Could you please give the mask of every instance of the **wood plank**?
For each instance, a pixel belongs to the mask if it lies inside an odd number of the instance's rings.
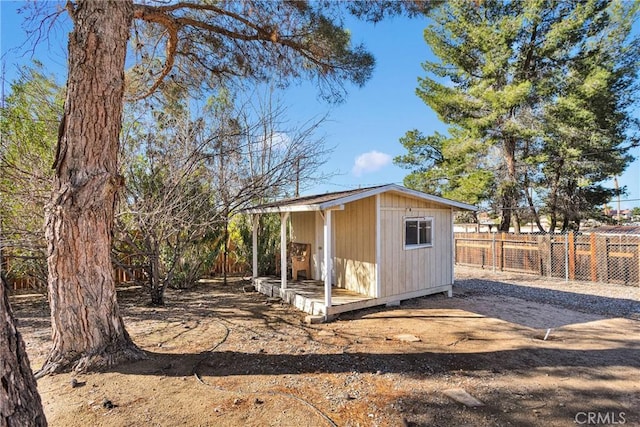
[[[488,244],[477,244],[460,242],[459,240],[456,242],[456,246],[461,247],[480,248],[490,249],[492,245]]]
[[[609,251],[609,256],[613,257],[622,258],[633,258],[635,254],[631,252],[617,252],[611,251],[610,253]]]
[[[540,249],[536,246],[529,246],[509,245],[505,245],[507,244],[503,245],[503,249],[513,249],[522,250],[537,251]]]

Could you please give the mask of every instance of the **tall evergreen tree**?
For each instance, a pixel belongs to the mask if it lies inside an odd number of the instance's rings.
[[[541,204],[545,213],[563,214],[563,228],[578,224],[582,212],[607,197],[601,182],[625,169],[631,159],[625,152],[636,143],[636,127],[629,108],[634,101],[638,56],[638,40],[629,40],[633,20],[637,13],[637,3],[598,0],[580,1],[487,1],[478,3],[454,0],[444,4],[433,14],[433,22],[425,31],[425,38],[437,60],[423,63],[428,75],[419,79],[418,95],[450,126],[448,134],[415,139],[415,131],[409,132],[402,141],[409,153],[395,161],[413,170],[406,181],[408,185],[419,185],[427,179],[443,194],[454,195],[470,202],[484,199],[498,206],[501,218],[499,229],[507,232],[512,225],[518,232],[522,208],[527,208],[544,232],[539,216]],[[428,162],[421,162],[420,156],[429,153]]]
[[[579,229],[580,221],[585,214],[596,214],[595,210],[610,200],[617,190],[604,188],[603,182],[621,173],[633,159],[628,150],[640,142],[638,132],[640,128],[638,120],[629,113],[637,100],[638,83],[636,79],[640,58],[640,45],[638,39],[626,43],[640,3],[625,5],[612,4],[607,10],[607,14],[594,21],[591,28],[591,33],[598,36],[582,38],[574,52],[567,52],[571,59],[563,64],[552,102],[546,103],[543,113],[543,136],[540,150],[527,159],[529,164],[537,163],[540,172],[534,182],[535,190],[545,204],[544,210],[550,217],[549,231],[553,232],[559,225],[562,230]]]

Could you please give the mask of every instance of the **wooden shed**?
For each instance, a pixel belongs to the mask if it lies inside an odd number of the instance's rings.
[[[253,214],[253,276],[256,289],[268,295],[280,297],[307,313],[329,317],[339,313],[383,304],[398,303],[403,300],[446,291],[451,296],[454,273],[453,216],[454,210],[476,210],[474,206],[423,193],[394,184],[386,185],[284,200],[249,208],[245,212]],[[278,213],[281,219],[281,262],[279,278],[258,277],[257,226],[257,215]],[[290,263],[294,269],[291,281],[287,274]],[[305,279],[300,281],[303,270]]]

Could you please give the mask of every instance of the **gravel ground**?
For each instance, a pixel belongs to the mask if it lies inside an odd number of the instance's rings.
[[[495,273],[482,269],[456,266],[455,273],[454,294],[477,295],[500,295],[523,299],[529,301],[553,305],[587,313],[609,316],[623,317],[640,320],[640,287],[611,284],[574,281],[566,281],[512,273]]]

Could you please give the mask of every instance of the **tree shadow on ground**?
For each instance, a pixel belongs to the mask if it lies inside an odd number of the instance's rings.
[[[558,393],[555,389],[541,388],[533,392],[514,394],[507,390],[493,388],[480,396],[486,405],[477,407],[466,407],[437,394],[422,392],[408,392],[400,396],[391,403],[392,407],[404,415],[404,426],[428,426],[433,427],[459,425],[509,425],[523,427],[584,425],[588,424],[589,417],[593,418],[590,424],[611,425],[638,425],[640,414],[635,406],[629,402],[627,393],[623,391],[613,391],[607,388],[594,388],[587,392]],[[550,394],[557,397],[556,401],[549,401]],[[603,396],[608,396],[606,401],[599,400]],[[592,422],[599,417],[601,422]]]
[[[458,371],[490,371],[495,372],[521,370],[525,371],[540,368],[555,368],[556,375],[564,376],[563,369],[621,367],[640,368],[640,360],[637,356],[640,349],[638,345],[604,350],[577,350],[529,348],[489,352],[459,353],[430,352],[404,353],[369,353],[353,352],[338,354],[288,354],[246,353],[234,351],[219,351],[188,354],[146,353],[155,363],[133,363],[116,367],[113,371],[128,374],[145,375],[188,376],[197,373],[204,376],[264,375],[328,373],[332,374],[353,372],[366,373],[396,373],[414,376],[427,376]]]
[[[269,333],[276,331],[282,336],[294,326],[297,333],[311,337],[312,328],[301,325],[302,315],[284,316],[298,311],[286,305],[270,303],[260,293],[244,291],[245,280],[225,286],[202,285],[192,290],[174,292],[168,299],[168,306],[161,308],[146,307],[140,310],[140,303],[146,296],[138,291],[130,290],[119,292],[126,317],[132,322],[144,320],[161,320],[165,322],[184,322],[194,318],[201,322],[221,320],[234,327],[243,328],[250,336],[253,332],[243,322],[254,321],[253,328],[265,328],[250,338],[261,340],[260,344],[244,351],[220,351],[178,354],[174,353],[147,352],[152,363],[133,363],[113,368],[118,372],[136,374],[178,376],[192,375],[195,371],[206,376],[251,375],[277,375],[306,373],[385,372],[420,376],[451,372],[456,370],[481,371],[531,370],[537,368],[555,368],[558,373],[564,368],[588,368],[623,367],[640,368],[640,346],[636,340],[614,342],[615,348],[581,350],[550,348],[535,346],[499,351],[476,352],[426,351],[420,348],[375,353],[340,350],[339,346],[321,353],[269,353]],[[526,294],[538,301],[553,305],[566,300],[586,298],[613,303],[625,302],[632,303],[630,312],[640,308],[638,301],[593,296],[538,288],[527,288]],[[372,313],[395,316],[397,308],[372,308],[342,315],[343,320],[361,319]],[[492,287],[500,289],[502,294],[518,298],[524,287],[500,282],[490,282]],[[482,289],[461,281],[454,286],[463,287],[468,298],[482,293]],[[442,298],[445,302],[451,299],[442,297],[424,297],[409,302],[399,309],[420,307],[420,302],[433,298]],[[29,306],[28,314],[38,320],[44,317],[43,302],[39,302],[36,311]],[[464,318],[475,317],[475,313],[467,312]]]

